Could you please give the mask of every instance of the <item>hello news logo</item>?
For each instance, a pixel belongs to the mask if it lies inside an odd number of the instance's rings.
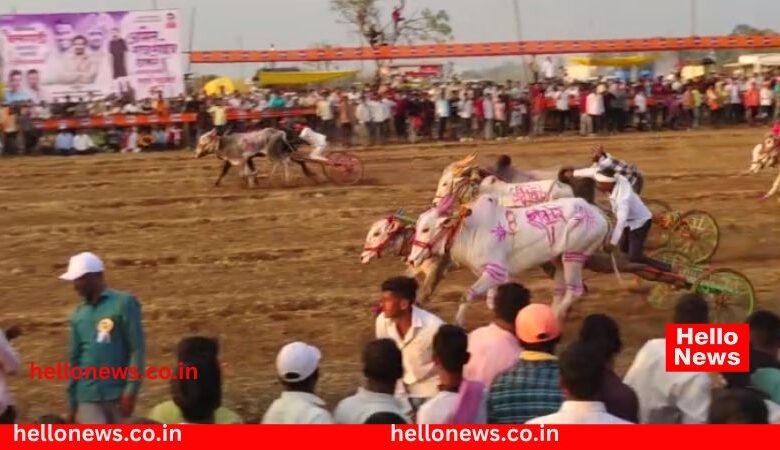
[[[749,356],[749,325],[745,324],[668,324],[666,328],[666,372],[748,372],[750,367]]]

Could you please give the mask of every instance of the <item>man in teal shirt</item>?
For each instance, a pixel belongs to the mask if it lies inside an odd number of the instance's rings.
[[[70,411],[69,422],[93,424],[118,423],[122,417],[129,417],[134,409],[145,367],[145,345],[140,304],[131,294],[108,288],[103,276],[103,263],[96,255],[86,252],[74,256],[70,259],[67,271],[59,279],[73,282],[75,290],[82,298],[84,303],[78,306],[70,321],[70,378],[68,389]]]

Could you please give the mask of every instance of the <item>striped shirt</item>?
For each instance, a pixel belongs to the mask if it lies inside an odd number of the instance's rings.
[[[487,401],[487,418],[489,424],[522,424],[531,419],[557,412],[564,400],[559,383],[559,365],[556,357],[546,353],[530,351],[523,351],[520,356],[520,360],[511,368],[496,377],[490,388]]]
[[[605,153],[596,164],[599,170],[610,169],[616,173],[622,175],[628,179],[632,186],[634,185],[637,179],[641,175],[636,166],[614,158],[609,153]]]

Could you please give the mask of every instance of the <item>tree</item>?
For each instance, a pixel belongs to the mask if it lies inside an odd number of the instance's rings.
[[[331,10],[337,14],[340,22],[350,25],[359,36],[362,42],[368,42],[375,45],[384,44],[394,45],[398,43],[431,42],[443,42],[452,39],[452,29],[449,23],[450,18],[445,10],[434,11],[428,8],[405,15],[404,10],[405,4],[404,0],[390,8],[392,14],[383,14],[387,9],[382,6],[390,1],[374,0],[331,0]]]

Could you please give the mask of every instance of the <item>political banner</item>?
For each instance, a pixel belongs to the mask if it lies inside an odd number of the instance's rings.
[[[60,101],[68,98],[73,101],[132,93],[136,99],[154,97],[161,93],[166,97],[181,95],[184,90],[180,37],[181,33],[181,19],[178,10],[151,10],[85,13],[0,15],[0,58],[2,78],[5,84],[4,103],[30,101]]]

